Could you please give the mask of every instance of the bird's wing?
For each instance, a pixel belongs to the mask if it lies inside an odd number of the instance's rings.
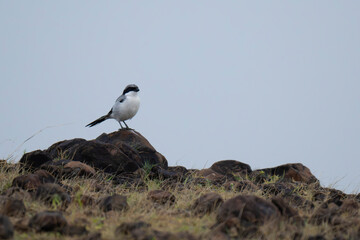
[[[126,98],[126,96],[125,95],[121,95],[121,96],[117,98],[116,102],[123,102]]]

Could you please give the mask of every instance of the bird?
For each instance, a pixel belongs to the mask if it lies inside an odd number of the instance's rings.
[[[123,129],[121,122],[125,123],[126,129],[130,129],[129,128],[125,121],[130,119],[134,117],[138,111],[140,104],[140,99],[138,95],[139,89],[137,85],[133,84],[130,84],[125,87],[121,96],[116,99],[115,103],[109,112],[105,115],[86,125],[86,127],[92,127],[108,119],[114,119],[118,121],[120,125],[121,129]]]

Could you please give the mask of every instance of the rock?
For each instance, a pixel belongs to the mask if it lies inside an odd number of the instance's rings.
[[[65,165],[71,161],[72,160],[65,159],[61,159],[59,160],[47,162],[41,165],[40,168],[41,169],[45,170],[49,172],[54,176],[55,176],[60,179],[61,178],[62,178],[64,167]]]
[[[44,170],[39,170],[32,174],[28,174],[20,176],[14,178],[12,183],[12,187],[19,187],[25,190],[29,191],[33,191],[37,189],[41,184],[46,183],[54,183],[55,181],[54,177],[48,172]]]
[[[133,172],[142,167],[147,163],[152,165],[156,165],[166,170],[167,166],[167,161],[164,156],[157,152],[149,142],[139,133],[133,130],[124,129],[108,134],[103,134],[96,139],[95,140],[87,141],[83,139],[75,139],[62,141],[54,144],[45,151],[43,151],[53,159],[67,157],[74,161],[78,161],[86,164],[96,169],[100,169],[108,173],[116,174],[120,174],[124,172]],[[47,164],[48,167],[53,165]],[[84,168],[79,169],[84,170]],[[87,170],[92,171],[87,168]]]
[[[170,165],[167,169],[168,171],[175,172],[179,175],[182,175],[183,177],[189,172],[185,167],[181,166],[171,166],[170,168]]]
[[[314,204],[311,201],[307,200],[295,193],[291,193],[293,194],[286,194],[281,196],[288,202],[288,203],[296,208],[299,208],[304,209],[308,211],[312,210],[314,208]]]
[[[260,169],[252,172],[252,175],[258,175],[262,173],[263,173],[268,176],[272,176],[276,175],[280,177],[282,177],[287,180],[301,182],[309,184],[318,182],[317,178],[314,176],[308,168],[300,163],[297,163],[293,164],[287,164],[272,168]]]
[[[310,218],[310,223],[319,225],[325,223],[332,223],[333,218],[339,214],[339,208],[336,204],[332,203],[331,204],[325,203],[321,205],[313,212],[313,213]]]
[[[28,225],[29,219],[25,218],[20,218],[19,220],[15,222],[14,227],[14,229],[18,232],[26,232],[30,231],[30,229]]]
[[[64,165],[64,171],[68,171],[69,173],[66,175],[79,176],[92,176],[96,173],[94,169],[86,164],[83,163],[78,161],[71,161]]]
[[[291,183],[287,182],[278,182],[274,183],[270,183],[264,184],[261,185],[263,192],[273,195],[284,194],[291,194],[294,190],[295,188]]]
[[[29,227],[33,229],[38,232],[58,232],[62,233],[65,231],[68,224],[61,212],[53,211],[46,211],[38,213],[30,219],[29,223]]]
[[[334,203],[338,206],[341,206],[343,202],[343,201],[346,197],[346,194],[339,190],[326,188],[327,191],[328,189],[328,197],[326,202],[329,203]]]
[[[255,184],[248,180],[243,180],[241,181],[229,181],[224,184],[224,188],[227,190],[232,191],[230,190],[240,192],[247,190],[248,191],[255,191],[259,188]]]
[[[86,139],[77,138],[70,140],[66,140],[58,142],[49,147],[45,152],[53,159],[59,158],[61,159],[68,158],[72,159],[74,153],[79,146],[84,143],[88,141],[84,140]]]
[[[258,226],[246,226],[242,225],[240,219],[237,217],[230,217],[223,222],[217,225],[210,233],[207,237],[212,240],[225,239],[223,240],[236,239],[265,239],[258,230]]]
[[[185,175],[181,172],[170,171],[169,169],[166,170],[159,166],[155,166],[151,168],[151,170],[149,176],[150,179],[159,179],[163,180],[168,179],[173,179],[179,181],[181,181],[184,176]]]
[[[1,214],[11,217],[22,217],[25,215],[26,211],[25,205],[24,205],[23,201],[19,199],[15,199],[10,197],[5,197],[0,200],[1,204],[1,211],[0,209]]]
[[[136,230],[142,228],[148,228],[152,225],[145,222],[141,221],[137,222],[127,222],[123,223],[119,226],[116,228],[115,232],[115,236],[118,236],[122,234],[127,235],[129,235]]]
[[[70,196],[66,193],[65,189],[58,185],[59,184],[51,183],[46,183],[41,185],[40,185],[37,190],[35,196],[36,199],[43,201],[43,202],[51,205],[55,201],[59,204],[61,203],[61,207],[65,208],[70,204],[71,200]]]
[[[217,209],[220,205],[224,202],[220,195],[216,193],[208,193],[202,195],[197,199],[195,201],[192,207],[194,214],[202,216],[202,215],[210,213]]]
[[[84,235],[89,233],[86,228],[85,226],[71,225],[67,225],[67,226],[64,230],[63,234],[65,235],[72,236],[79,236]]]
[[[281,215],[288,219],[291,218],[298,217],[299,215],[297,211],[286,203],[283,198],[279,197],[275,197],[271,199],[271,201],[278,209]]]
[[[106,197],[101,199],[98,204],[101,210],[105,212],[112,211],[110,210],[119,211],[124,211],[128,209],[129,207],[127,203],[127,198],[128,197],[115,194],[116,195]]]
[[[218,210],[217,219],[218,224],[223,222],[230,218],[234,217],[238,217],[240,220],[242,225],[247,226],[256,225],[260,225],[271,219],[278,218],[280,214],[276,206],[270,202],[258,197],[251,195],[239,195],[226,201],[222,205]]]
[[[5,196],[10,197],[14,199],[18,199],[21,200],[25,199],[30,200],[32,197],[30,193],[21,188],[17,187],[9,187],[4,194]]]
[[[89,141],[79,145],[74,154],[74,161],[79,161],[87,164],[95,168],[100,169],[108,173],[119,174],[123,172],[133,172],[140,168],[141,164],[141,160],[139,156],[134,155],[134,157],[130,158],[120,149],[117,146],[110,144],[97,141]]]
[[[231,174],[236,175],[244,175],[248,174],[252,172],[251,167],[247,164],[238,161],[232,160],[223,160],[215,163],[209,168],[212,169],[212,170],[223,175]]]
[[[152,190],[154,191],[150,191],[147,196],[147,199],[149,199],[154,202],[160,204],[167,204],[171,205],[174,204],[176,199],[174,195],[171,193],[167,191],[159,190]]]
[[[226,182],[227,181],[227,177],[209,168],[208,169],[204,169],[200,170],[195,173],[195,176],[204,178],[204,179],[208,181],[208,183],[211,183],[216,185],[220,185]],[[234,179],[230,179],[230,181],[232,180],[236,180]]]
[[[357,215],[358,213],[359,207],[360,207],[358,202],[354,199],[345,199],[342,204],[339,210],[342,213],[346,213],[354,215]]]
[[[101,237],[101,233],[99,232],[96,232],[89,234],[86,236],[80,239],[83,240],[99,240],[103,239]]]
[[[131,150],[136,152],[140,156],[142,164],[148,163],[157,165],[165,169],[169,166],[168,165],[166,158],[155,150],[155,148],[151,145],[147,139],[143,137],[140,133],[133,130],[128,130],[124,129],[108,134],[103,134],[95,140],[105,143],[110,143],[124,150],[125,153],[128,154],[127,148],[123,148],[124,144],[130,147]]]
[[[306,239],[309,240],[326,240],[326,237],[323,235],[319,234],[317,235],[310,236]]]
[[[324,202],[327,196],[325,192],[323,191],[315,191],[313,194],[312,201],[315,201]]]
[[[125,236],[124,240],[125,239],[144,240],[150,239],[163,240],[184,240],[182,239],[191,240],[196,240],[197,238],[186,232],[181,232],[176,234],[167,232],[164,232],[156,230],[150,228],[151,225],[142,221],[138,221],[140,222],[124,223],[120,225],[120,226],[116,228],[115,232],[115,236],[119,239],[124,239],[119,237],[120,236]]]
[[[80,199],[81,204],[84,206],[91,206],[95,204],[95,199],[93,197],[85,195],[82,195]]]
[[[94,140],[90,141],[85,141],[87,140],[76,138],[78,139],[67,140],[59,142],[54,144],[46,150],[50,156],[54,157],[58,156],[58,153],[66,153],[66,155],[71,157],[74,161],[78,161],[86,164],[97,169],[101,169],[108,173],[120,173],[124,171],[132,172],[139,168],[139,164],[141,163],[140,157],[135,154],[131,156],[133,158],[130,158],[120,149],[117,146],[99,141]]]
[[[27,169],[31,170],[35,170],[37,169],[43,164],[52,160],[50,156],[47,152],[39,150],[35,150],[37,151],[30,152],[23,155],[19,162],[23,166]]]
[[[0,215],[0,239],[9,239],[13,238],[14,232],[13,226],[8,217],[6,216]]]

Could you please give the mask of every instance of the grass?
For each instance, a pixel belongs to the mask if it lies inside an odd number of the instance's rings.
[[[71,194],[72,201],[68,207],[63,213],[70,224],[85,225],[88,232],[101,232],[103,239],[114,239],[115,229],[122,223],[126,222],[143,221],[151,224],[151,228],[161,231],[176,233],[186,231],[196,236],[206,239],[216,221],[216,212],[200,217],[192,215],[191,208],[194,201],[204,193],[215,192],[221,195],[223,199],[227,200],[241,193],[234,190],[228,191],[222,186],[216,186],[209,184],[203,186],[189,183],[186,179],[183,188],[177,187],[170,191],[177,197],[174,206],[159,206],[147,200],[147,193],[152,190],[161,189],[162,180],[148,178],[151,167],[146,165],[143,169],[146,173],[144,180],[146,188],[138,186],[129,187],[124,185],[114,185],[108,175],[100,173],[91,178],[84,178],[78,177],[61,181],[64,185],[71,186],[73,190]],[[331,240],[340,234],[345,239],[353,239],[359,228],[352,226],[345,230],[340,230],[326,223],[318,225],[312,224],[306,221],[304,225],[295,225],[283,220],[275,223],[270,221],[257,229],[268,239],[293,239],[296,234],[300,234],[300,239],[306,239],[310,236],[323,235]],[[103,212],[96,206],[86,206],[81,203],[81,196],[89,196],[96,200],[112,194],[126,195],[130,209],[124,212]],[[10,164],[3,164],[0,168],[0,192],[5,192],[11,185],[12,181],[15,177],[25,173],[18,165]],[[61,200],[54,197],[52,204],[46,205],[38,201],[30,199],[23,199],[27,210],[24,220],[28,220],[38,212],[46,210],[60,210]],[[31,231],[24,233],[16,231],[13,239],[79,239],[79,237],[64,236],[57,233],[36,233]],[[298,184],[292,193],[305,199],[311,201],[315,187],[311,185]],[[306,219],[319,207],[321,203],[314,203],[315,209],[297,208],[300,216]],[[269,193],[259,190],[245,190],[240,194],[249,194],[268,199],[272,197]],[[277,183],[282,177],[272,176],[265,184]],[[350,217],[343,213],[340,217],[345,220]],[[20,219],[10,218],[13,223]],[[359,212],[357,218],[360,223]]]

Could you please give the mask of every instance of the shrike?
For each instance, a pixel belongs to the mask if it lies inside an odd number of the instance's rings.
[[[121,122],[125,123],[126,129],[129,129],[128,125],[124,122],[134,117],[136,114],[139,108],[140,104],[140,99],[138,95],[139,89],[135,84],[130,84],[124,89],[123,93],[115,102],[115,103],[109,113],[86,125],[86,127],[92,127],[108,119],[114,119],[118,121],[120,125],[121,129],[123,129]]]

